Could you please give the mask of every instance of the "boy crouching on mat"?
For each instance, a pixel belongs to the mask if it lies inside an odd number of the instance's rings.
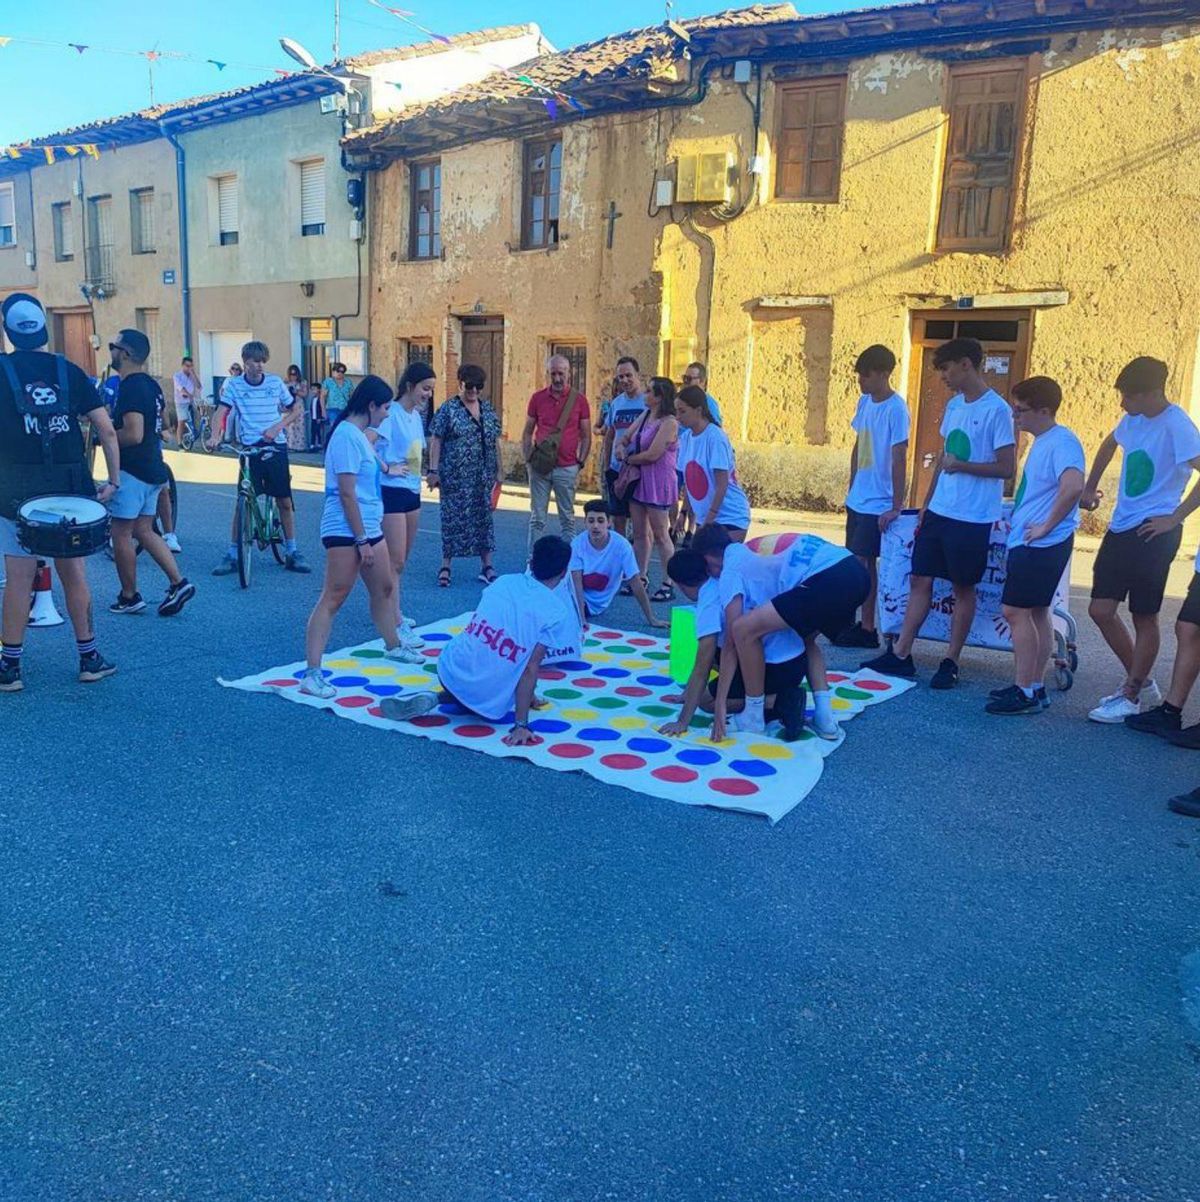
[[[500,577],[485,589],[467,626],[445,646],[438,661],[438,677],[443,693],[421,692],[383,699],[379,708],[386,719],[402,721],[427,713],[440,702],[455,703],[492,722],[500,721],[511,711],[515,721],[503,741],[508,746],[523,746],[537,741],[529,725],[529,711],[539,705],[535,692],[539,668],[545,658],[558,652],[554,642],[564,624],[574,619],[554,592],[566,575],[571,553],[570,545],[557,536],[543,536],[533,546],[528,573],[514,573]]]
[[[696,660],[682,695],[664,697],[665,702],[682,702],[679,718],[660,727],[660,733],[675,737],[686,733],[697,710],[714,712],[717,681],[709,681],[714,665],[727,653],[737,662],[726,629],[725,610],[720,601],[719,560],[715,574],[703,554],[694,548],[678,551],[667,564],[669,577],[688,599],[696,604],[696,634],[698,643]],[[788,633],[770,641],[765,648],[764,686],[766,714],[781,722],[784,741],[795,741],[801,735],[805,710],[805,690],[802,682],[809,671],[802,641]],[[739,671],[734,670],[728,686],[726,706],[729,713],[739,713],[744,709],[745,691]]]
[[[1060,386],[1048,377],[1034,377],[1017,384],[1011,392],[1015,426],[1033,437],[1017,492],[1008,541],[1006,580],[1001,600],[1004,617],[1010,626],[1014,655],[1015,685],[995,691],[985,708],[992,715],[1038,714],[1049,707],[1043,679],[1053,644],[1051,609],[1056,589],[1071,557],[1084,481],[1085,458],[1082,446],[1075,434],[1055,421],[1062,398]]]
[[[585,625],[599,617],[609,606],[623,583],[627,582],[649,625],[654,628],[666,628],[670,623],[654,616],[631,543],[622,535],[613,531],[605,502],[595,498],[584,505],[585,530],[576,535],[571,543],[570,586],[575,604]]]

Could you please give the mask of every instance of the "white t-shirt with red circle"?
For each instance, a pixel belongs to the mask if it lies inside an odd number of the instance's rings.
[[[599,616],[611,604],[622,583],[639,574],[636,559],[631,543],[624,537],[613,531],[609,532],[607,543],[601,549],[594,546],[587,531],[575,535],[571,545],[570,573],[580,572],[585,603],[590,614]]]
[[[750,503],[737,481],[735,451],[727,435],[721,427],[710,423],[701,434],[693,434],[689,439],[683,468],[685,485],[690,503],[698,524],[706,522],[716,487],[714,471],[723,470],[729,473],[728,486],[715,520],[719,524],[746,530],[750,526]]]

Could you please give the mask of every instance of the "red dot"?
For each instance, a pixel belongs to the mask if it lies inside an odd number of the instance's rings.
[[[650,689],[637,686],[620,686],[615,690],[616,694],[627,697],[643,697],[650,696],[652,691]]]
[[[880,692],[889,691],[892,686],[882,681],[864,679],[853,681],[855,687],[874,692]]]
[[[561,680],[565,678],[566,673],[560,670],[554,669],[542,669],[538,674],[538,678],[542,680],[553,681]]]
[[[367,711],[369,715],[378,718],[382,718],[382,710],[377,706],[371,706]]]
[[[677,766],[665,766],[652,770],[651,775],[660,780],[671,783],[689,783],[696,780],[699,774],[695,770]]]
[[[647,765],[645,760],[638,756],[626,754],[611,754],[601,758],[600,763],[609,768],[619,770],[630,770],[643,768]]]
[[[656,640],[649,638],[630,638],[628,641],[629,645],[646,647],[655,646]]]
[[[480,724],[476,725],[472,724],[459,725],[454,730],[455,734],[465,738],[481,738],[488,737],[495,734],[495,728],[487,725]]]
[[[264,682],[264,686],[269,687],[284,688],[297,686],[300,682],[293,678],[283,679],[269,680]]]
[[[449,724],[450,719],[443,715],[434,714],[430,715],[424,715],[415,717],[409,720],[412,725],[425,728],[441,727]]]
[[[843,674],[831,672],[827,674],[828,681],[834,683],[845,681],[848,678]]]
[[[433,658],[440,656],[442,650],[434,648],[436,649],[426,649],[422,652],[426,657]]]
[[[340,698],[335,701],[337,705],[347,708],[357,708],[368,707],[375,704],[374,699],[364,696],[349,696],[351,697]]]
[[[621,637],[617,632],[609,631],[593,631],[592,633],[596,638],[606,640],[613,640]]]
[[[709,781],[709,787],[716,792],[732,796],[748,796],[759,792],[759,786],[748,780],[725,778],[720,778]]]
[[[554,744],[548,748],[549,753],[561,758],[574,759],[584,758],[593,754],[593,748],[579,744],[567,743]]]
[[[606,684],[604,680],[592,677],[575,678],[572,683],[575,687],[587,689],[595,689],[604,688]]]

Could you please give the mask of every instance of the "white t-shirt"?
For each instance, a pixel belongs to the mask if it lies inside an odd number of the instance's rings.
[[[180,370],[172,375],[174,398],[176,405],[190,405],[198,390],[196,378],[187,372]]]
[[[369,538],[380,537],[383,509],[379,483],[379,468],[374,449],[363,432],[352,421],[342,420],[334,430],[325,453],[325,498],[320,527],[320,537],[355,537],[343,509],[338,486],[338,475],[355,474],[355,494],[359,507],[365,535]]]
[[[610,402],[605,425],[614,431],[609,468],[618,472],[621,466],[616,457],[616,447],[621,435],[632,426],[647,408],[644,394],[632,398],[622,392]]]
[[[388,417],[379,426],[379,441],[377,446],[384,463],[402,463],[407,465],[407,475],[381,475],[382,487],[407,489],[418,494],[421,490],[421,471],[422,453],[426,443],[423,424],[419,413],[415,408],[410,412],[397,400],[390,405]]]
[[[893,508],[892,450],[896,445],[907,442],[910,432],[910,418],[906,401],[894,391],[886,400],[877,403],[868,393],[861,396],[851,426],[857,433],[857,468],[846,499],[847,506],[858,512],[878,516]]]
[[[1024,537],[1027,527],[1043,522],[1049,515],[1057,496],[1061,475],[1070,468],[1085,472],[1085,455],[1080,441],[1072,431],[1057,424],[1034,440],[1027,457],[1014,501],[1008,547],[1026,546]],[[1077,503],[1063,520],[1045,536],[1028,544],[1033,547],[1053,547],[1072,535],[1079,523],[1079,511]]]
[[[599,550],[593,546],[586,530],[575,536],[571,544],[572,551],[568,573],[580,572],[585,602],[590,613],[596,615],[603,613],[611,603],[622,583],[638,574],[637,563],[631,543],[620,534],[610,530],[607,544]]]
[[[763,557],[741,544],[732,544],[726,549],[719,581],[719,602],[722,615],[733,598],[741,597],[743,610],[747,612],[769,602],[792,586],[783,582],[782,573],[788,553]],[[804,640],[794,631],[789,629],[768,634],[763,640],[764,659],[771,663],[783,663],[804,653]]]
[[[571,617],[565,613],[561,600],[549,588],[525,573],[503,575],[483,591],[478,606],[465,628],[446,645],[438,661],[438,674],[442,683],[463,705],[480,715],[497,722],[514,708],[516,687],[537,644],[553,651],[555,630]]]
[[[725,643],[724,620],[724,608],[721,603],[719,580],[709,578],[701,586],[697,595],[695,623],[697,640],[715,635],[718,647],[723,647]]]
[[[1110,528],[1118,533],[1135,528],[1148,519],[1172,513],[1178,505],[1192,471],[1190,461],[1200,456],[1200,432],[1185,411],[1175,404],[1170,404],[1156,417],[1125,415],[1117,426],[1113,436],[1123,452],[1119,492]]]
[[[236,416],[239,436],[243,444],[251,445],[263,442],[263,432],[279,420],[283,411],[291,408],[296,401],[279,376],[266,373],[258,384],[250,384],[244,375],[227,377],[221,391],[220,404],[230,406]],[[274,440],[276,445],[285,446],[287,441],[286,431],[280,431]]]
[[[687,450],[687,461],[684,467],[684,479],[690,503],[698,525],[705,523],[716,486],[714,471],[723,469],[729,473],[729,482],[724,498],[715,520],[720,524],[746,530],[750,523],[750,504],[736,477],[735,451],[727,435],[721,427],[709,423],[702,433],[694,435],[690,438]]]
[[[1015,444],[1012,411],[1007,402],[990,388],[973,402],[967,402],[962,394],[955,395],[948,404],[940,429],[946,452],[966,462],[979,463],[996,463],[998,450]],[[973,523],[993,523],[1003,514],[1003,478],[985,478],[959,473],[941,473],[929,509],[945,517]]]

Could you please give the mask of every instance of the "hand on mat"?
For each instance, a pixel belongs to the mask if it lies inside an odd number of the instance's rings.
[[[501,741],[507,746],[522,746],[533,745],[539,741],[538,737],[527,727],[515,725]]]
[[[711,741],[715,743],[720,743],[724,741],[727,733],[726,728],[726,715],[723,706],[717,706],[714,712],[713,720],[710,732]]]
[[[1148,541],[1174,529],[1179,525],[1179,521],[1172,515],[1167,515],[1148,519],[1138,527],[1138,533],[1143,540]]]
[[[653,628],[664,629],[669,628],[670,622],[665,619],[655,617],[650,620],[650,627]]]
[[[538,710],[548,709],[551,703],[539,696],[535,695],[531,701],[531,709]]]
[[[677,737],[687,733],[690,724],[678,720],[664,724],[658,728],[659,733],[672,737]]]

